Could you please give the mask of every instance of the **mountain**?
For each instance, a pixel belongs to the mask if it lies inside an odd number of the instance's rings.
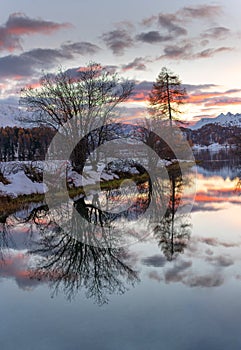
[[[12,127],[17,126],[28,127],[30,126],[20,120],[23,115],[25,119],[29,117],[30,121],[31,119],[31,112],[28,112],[23,110],[19,107],[16,105],[12,105],[1,103],[0,106],[0,127],[5,127],[7,126]]]
[[[241,127],[241,114],[237,113],[238,114],[233,114],[229,112],[226,115],[222,113],[220,115],[215,118],[203,118],[200,120],[194,125],[189,128],[192,130],[197,130],[201,128],[206,125],[211,124],[215,124],[219,125],[223,127]]]

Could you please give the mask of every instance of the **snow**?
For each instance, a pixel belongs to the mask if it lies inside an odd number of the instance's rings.
[[[45,193],[47,191],[47,187],[45,184],[31,181],[22,170],[18,172],[10,174],[6,177],[10,182],[10,184],[4,185],[1,181],[0,184],[0,195],[7,195],[12,197],[16,197],[20,195],[28,195],[36,193],[41,194]]]
[[[16,105],[11,105],[3,103],[0,103],[0,127],[7,127],[5,126],[14,127],[14,126],[21,127],[29,127],[30,124],[28,125],[22,121],[21,122],[21,118],[32,120],[32,113],[22,109]]]
[[[226,115],[222,113],[218,116],[215,118],[203,118],[200,120],[194,125],[189,128],[192,130],[196,130],[201,128],[205,125],[210,124],[216,124],[225,127],[230,127],[234,126],[241,127],[241,114],[237,113],[238,114],[233,114],[229,112]]]
[[[232,148],[231,145],[225,144],[214,143],[207,146],[205,145],[196,144],[192,146],[192,149],[195,150],[205,150],[218,151],[222,149]]]

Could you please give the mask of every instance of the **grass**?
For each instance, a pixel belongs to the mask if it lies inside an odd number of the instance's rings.
[[[43,194],[32,194],[30,195],[21,195],[15,198],[8,196],[1,197],[0,210],[0,222],[4,222],[4,218],[5,218],[19,210],[26,208],[27,208],[30,203],[36,203],[41,202],[45,199]]]

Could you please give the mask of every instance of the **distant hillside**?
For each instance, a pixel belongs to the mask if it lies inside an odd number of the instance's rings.
[[[187,139],[192,141],[192,144],[196,145],[205,146],[215,145],[229,146],[237,145],[240,141],[241,131],[241,126],[224,126],[217,124],[211,123],[203,126],[199,128],[194,130],[190,129],[183,129],[183,132],[187,135]]]

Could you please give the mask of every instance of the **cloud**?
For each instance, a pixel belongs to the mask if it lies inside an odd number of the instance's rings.
[[[207,58],[212,57],[216,54],[222,52],[233,51],[233,48],[231,47],[221,47],[217,48],[210,48],[203,50],[202,51],[197,53],[192,56],[192,58]]]
[[[178,25],[178,23],[182,23],[188,20],[205,19],[209,20],[219,16],[222,14],[222,7],[218,5],[201,5],[197,6],[190,6],[184,7],[180,9],[176,12],[170,14],[164,13],[160,13],[157,15],[153,15],[149,17],[145,18],[141,21],[141,25],[146,26],[144,27],[149,27],[155,24],[159,24],[163,27],[180,35],[186,35],[187,33],[186,29]]]
[[[103,33],[101,37],[107,46],[109,48],[112,50],[113,54],[118,55],[123,55],[125,50],[126,49],[133,46],[133,40],[128,31],[124,29],[115,29],[115,30],[104,33]]]
[[[208,89],[218,86],[215,84],[195,84],[197,85],[191,84],[183,84],[183,86],[188,92],[189,93],[195,91],[200,91],[200,89]]]
[[[146,43],[153,44],[157,43],[164,42],[168,41],[172,39],[171,35],[162,35],[158,32],[160,31],[150,31],[148,32],[143,32],[137,35],[136,38],[139,41]]]
[[[153,82],[145,81],[141,81],[143,82],[137,82],[132,93],[131,97],[129,99],[130,102],[137,102],[146,101],[151,90],[153,86]]]
[[[158,267],[163,267],[166,263],[167,262],[165,257],[162,255],[152,255],[154,256],[147,257],[143,259],[142,258],[142,263],[147,266]]]
[[[47,69],[54,67],[58,64],[63,62],[63,60],[69,60],[74,58],[77,54],[79,55],[92,54],[100,48],[90,43],[86,42],[76,42],[74,43],[68,43],[64,44],[59,48],[53,49],[45,48],[38,48],[27,51],[22,53],[18,55],[9,55],[0,57],[0,74],[2,79],[19,79],[27,77],[32,77],[38,73],[42,69],[46,70]]]
[[[180,26],[175,23],[176,21],[177,23],[178,19],[175,14],[164,14],[160,13],[158,17],[158,22],[160,26],[168,30],[168,32],[176,36],[176,37],[179,36],[187,35],[188,32],[187,31],[185,28]]]
[[[212,91],[214,92],[206,91],[202,91],[198,89],[195,93],[195,89],[194,88],[194,92],[190,94],[186,100],[187,103],[196,104],[203,104],[208,105],[210,102],[210,105],[214,105],[217,100],[224,102],[225,102],[226,99],[226,104],[230,104],[230,100],[238,102],[240,101],[240,98],[230,97],[226,95],[228,95],[241,92],[240,91],[240,89],[231,89],[223,92],[219,91]],[[188,86],[186,85],[185,84],[187,91],[189,92]]]
[[[178,60],[182,59],[186,60],[191,59],[193,46],[191,43],[188,43],[181,46],[175,45],[169,45],[164,48],[164,54],[159,57],[159,59],[171,59]]]
[[[240,105],[241,103],[241,98],[237,97],[223,97],[219,98],[213,98],[208,100],[205,104],[206,107],[215,106],[219,106],[236,105]]]
[[[47,49],[35,49],[23,53],[19,55],[11,55],[5,56],[0,58],[0,74],[3,79],[19,79],[27,77],[32,77],[36,74],[39,69],[45,69],[53,67],[57,62],[62,61],[63,58],[68,59],[72,57],[70,54],[64,54],[61,50]]]
[[[96,45],[89,42],[67,42],[67,43],[60,45],[64,52],[65,51],[82,55],[94,54],[100,51],[100,47]]]
[[[155,23],[157,21],[158,17],[158,16],[153,15],[153,16],[145,18],[141,21],[141,25],[146,26],[144,27],[149,27]]]
[[[219,39],[223,39],[227,37],[230,33],[230,30],[228,28],[219,26],[220,27],[214,27],[207,30],[203,33],[200,35],[204,38]]]
[[[210,19],[221,15],[222,13],[222,7],[219,5],[197,5],[199,6],[194,6],[184,7],[180,10],[178,11],[180,15],[181,15],[184,17],[194,19]]]
[[[25,35],[42,34],[48,35],[54,32],[64,28],[69,28],[71,25],[68,23],[58,23],[50,21],[46,21],[41,19],[35,19],[27,17],[24,13],[12,13],[9,17],[6,23],[0,27],[0,51],[6,50],[11,51],[17,49],[21,49],[21,37]]]
[[[117,117],[116,115],[116,120],[121,122],[124,123],[137,123],[139,124],[141,120],[147,116],[146,109],[142,107],[130,107],[118,106],[120,107],[116,107]]]
[[[122,65],[122,69],[123,71],[134,70],[142,70],[140,71],[146,70],[146,62],[148,61],[141,57],[137,58],[136,58],[128,64]]]
[[[230,47],[228,47],[208,48],[199,52],[194,53],[194,43],[191,42],[187,42],[182,45],[174,45],[176,44],[166,46],[163,51],[164,51],[164,54],[159,57],[158,56],[158,60],[162,59],[183,60],[190,60],[208,58],[212,57],[218,53],[231,51],[234,49]]]

